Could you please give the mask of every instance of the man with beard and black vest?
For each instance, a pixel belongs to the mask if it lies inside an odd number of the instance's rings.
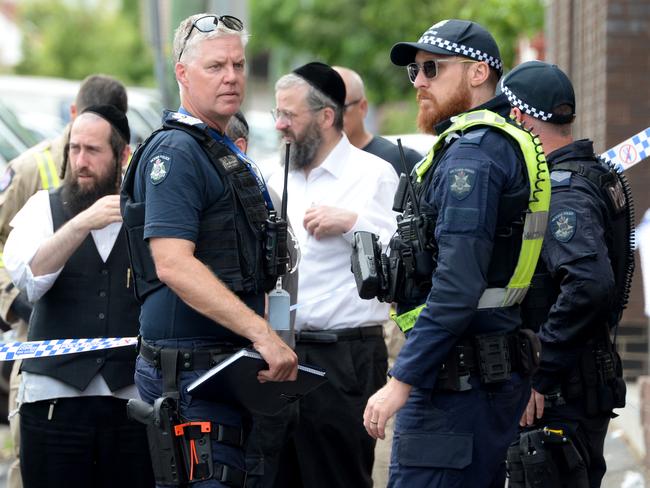
[[[4,253],[5,266],[18,288],[26,291],[28,299],[35,303],[28,330],[28,340],[129,336],[137,335],[139,307],[134,296],[124,233],[121,222],[118,192],[122,168],[128,160],[130,131],[125,114],[110,104],[87,107],[73,122],[64,158],[67,173],[61,188],[51,191],[41,190],[31,197],[11,222],[13,229],[8,238]],[[101,351],[24,360],[22,366],[23,383],[19,397],[21,420],[21,470],[24,487],[58,486],[62,487],[113,486],[152,487],[153,479],[144,426],[126,418],[126,401],[139,396],[133,381],[136,352],[129,347]]]
[[[508,121],[502,98],[493,99],[502,68],[499,49],[491,33],[475,22],[453,19],[438,22],[425,31],[417,42],[399,42],[391,48],[390,61],[403,67],[418,95],[418,127],[439,137],[425,159],[415,167],[409,192],[398,192],[394,207],[402,212],[397,221],[398,230],[391,242],[386,264],[388,287],[379,290],[384,300],[397,302],[397,323],[408,337],[396,360],[387,384],[370,398],[364,413],[364,427],[373,438],[384,438],[386,421],[396,414],[389,479],[389,487],[439,487],[458,486],[487,487],[500,476],[504,458],[530,394],[530,375],[534,365],[535,334],[520,334],[521,319],[519,305],[526,292],[538,260],[550,196],[550,186],[545,161],[532,136]]]
[[[540,370],[533,377],[533,392],[520,424],[523,428],[518,439],[508,451],[509,487],[599,487],[606,470],[603,446],[613,408],[624,407],[625,392],[620,359],[609,335],[614,335],[627,300],[634,261],[632,200],[625,178],[595,155],[592,140],[573,140],[572,125],[575,118],[575,98],[571,80],[555,65],[532,60],[516,67],[500,83],[512,107],[512,116],[541,139],[551,173],[552,195],[548,227],[539,264],[523,308],[526,326],[536,331],[542,345]]]
[[[336,487],[370,487],[375,443],[364,431],[362,421],[363,407],[368,396],[386,382],[387,354],[382,325],[388,318],[389,305],[360,299],[354,288],[354,277],[350,270],[351,243],[355,231],[377,232],[385,245],[395,230],[395,222],[391,207],[398,179],[389,163],[352,145],[343,131],[343,115],[346,96],[345,85],[340,75],[327,64],[312,62],[298,68],[276,81],[276,128],[291,145],[288,184],[288,213],[301,249],[298,292],[299,307],[296,312],[296,351],[301,361],[323,367],[330,381],[299,401],[297,424],[285,446],[275,486]],[[279,172],[270,177],[270,186],[281,192],[283,182]]]

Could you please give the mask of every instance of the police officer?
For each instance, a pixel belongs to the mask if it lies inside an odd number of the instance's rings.
[[[56,189],[61,183],[59,176],[62,166],[64,149],[69,137],[69,125],[60,136],[54,139],[43,141],[8,163],[0,183],[0,253],[11,229],[9,224],[16,214],[33,194],[42,189]],[[114,78],[104,75],[90,75],[82,81],[75,99],[69,108],[71,121],[88,107],[94,105],[113,105],[125,113],[127,109],[127,94],[124,85]],[[15,331],[17,340],[26,340],[27,326],[33,305],[26,299],[26,294],[14,286],[3,265],[0,263],[0,318],[6,322],[11,324]],[[13,366],[10,380],[9,411],[15,413],[10,416],[10,424],[14,450],[17,456],[20,445],[19,430],[19,418],[15,402],[20,382],[19,370],[21,361],[16,361]],[[8,488],[18,488],[22,486],[18,459],[10,467],[7,477]]]
[[[528,486],[533,480],[536,486],[598,487],[606,470],[603,445],[613,408],[624,406],[625,389],[619,357],[610,338],[610,331],[617,326],[628,294],[634,260],[631,246],[630,194],[624,179],[595,155],[592,141],[586,139],[573,141],[571,124],[575,117],[575,99],[571,81],[557,66],[538,61],[520,64],[503,79],[500,87],[511,103],[513,117],[539,135],[546,153],[552,181],[552,196],[547,233],[538,269],[524,307],[527,325],[536,330],[542,343],[541,365],[533,380],[533,392],[520,424],[528,427],[509,451],[510,486]],[[533,461],[542,457],[547,460],[543,467]]]
[[[123,213],[128,235],[137,294],[143,302],[140,319],[142,342],[136,365],[136,383],[143,398],[151,404],[163,394],[177,400],[180,419],[211,423],[211,438],[212,459],[187,457],[187,481],[200,481],[196,486],[243,486],[245,481],[244,441],[247,415],[241,408],[228,405],[225,391],[223,403],[189,397],[184,388],[199,374],[239,348],[252,345],[268,363],[269,368],[258,373],[261,381],[296,379],[297,357],[261,316],[264,310],[264,292],[275,285],[277,277],[264,253],[265,225],[272,207],[263,182],[257,179],[247,158],[224,133],[230,117],[239,110],[245,91],[245,46],[248,36],[241,21],[233,16],[198,14],[183,20],[175,33],[174,44],[175,75],[179,86],[181,105],[178,112],[165,112],[162,129],[154,133],[135,154],[123,184]],[[163,459],[164,453],[152,451],[153,459]],[[158,472],[158,483],[170,483]]]
[[[389,382],[368,400],[363,422],[370,436],[383,438],[386,420],[396,413],[389,487],[488,486],[497,476],[508,446],[530,393],[527,362],[531,355],[518,355],[518,349],[529,350],[534,341],[521,339],[516,332],[521,323],[519,303],[535,268],[522,262],[527,259],[536,263],[550,194],[546,166],[530,136],[494,111],[508,110],[503,98],[492,100],[502,68],[498,47],[490,34],[475,22],[451,19],[434,24],[415,42],[400,42],[391,49],[392,63],[406,66],[419,103],[418,125],[422,131],[439,134],[438,142],[415,171],[415,200],[407,197],[403,216],[398,221],[398,237],[391,242],[391,270],[408,276],[391,291],[398,304],[397,322],[409,334],[392,370]],[[415,262],[415,272],[405,264]]]

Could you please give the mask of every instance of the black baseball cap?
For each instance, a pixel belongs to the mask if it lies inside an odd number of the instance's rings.
[[[326,95],[328,96],[335,102],[342,107],[345,105],[346,91],[345,85],[343,80],[339,73],[330,66],[324,63],[318,62],[310,62],[294,70],[293,73],[299,76]]]
[[[511,71],[501,80],[500,87],[502,92],[507,96],[511,106],[518,108],[523,112],[537,119],[554,124],[563,124],[571,122],[575,117],[575,96],[572,84],[568,77],[558,66],[540,61],[528,61],[519,65]],[[562,114],[556,113],[556,108],[561,105],[569,105],[572,109],[570,114]]]
[[[390,55],[392,61],[395,65],[404,66],[414,62],[417,51],[421,50],[436,54],[456,56],[461,56],[485,62],[500,74],[502,73],[502,63],[498,47],[492,35],[482,26],[472,21],[453,19],[438,22],[425,31],[417,42],[399,42],[392,47]]]

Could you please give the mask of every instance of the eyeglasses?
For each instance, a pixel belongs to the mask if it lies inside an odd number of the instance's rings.
[[[239,19],[233,16],[227,15],[220,16],[212,15],[206,15],[195,20],[183,41],[183,46],[178,57],[179,62],[189,39],[194,29],[195,28],[201,32],[206,33],[215,31],[220,22],[227,28],[239,32],[243,30],[243,22]]]
[[[301,114],[296,114],[292,112],[275,108],[270,111],[273,118],[275,122],[282,120],[286,121],[288,125],[291,125],[294,118]],[[322,106],[320,107],[307,109],[308,112],[316,112],[328,107]]]
[[[433,79],[438,75],[439,69],[438,63],[476,63],[479,61],[469,60],[443,59],[434,59],[432,60],[428,60],[421,64],[415,63],[416,62],[411,63],[406,66],[407,72],[411,83],[414,83],[421,69],[423,71],[424,75],[427,79]]]
[[[344,110],[346,110],[350,107],[359,103],[360,101],[361,103],[362,98],[359,98],[359,99],[352,101],[348,103],[344,104]]]

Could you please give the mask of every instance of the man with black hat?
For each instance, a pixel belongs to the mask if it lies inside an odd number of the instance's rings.
[[[417,92],[419,129],[439,136],[432,152],[416,168],[413,180],[415,199],[408,196],[395,204],[403,209],[396,237],[391,240],[389,294],[398,304],[396,321],[408,337],[395,363],[388,383],[369,399],[364,415],[364,424],[370,436],[383,439],[385,422],[396,413],[389,487],[489,486],[499,475],[505,453],[530,394],[529,374],[525,359],[533,361],[534,335],[520,337],[516,332],[521,323],[519,305],[532,276],[539,253],[550,192],[546,167],[529,134],[507,122],[504,97],[492,99],[503,67],[495,40],[483,27],[473,22],[451,19],[432,25],[417,42],[400,42],[391,49],[392,63],[404,66]]]
[[[631,195],[624,178],[595,155],[592,140],[573,140],[572,123],[575,117],[575,98],[571,81],[559,67],[539,61],[530,61],[517,66],[501,81],[501,88],[512,106],[512,116],[541,139],[551,172],[552,196],[547,233],[533,285],[524,303],[525,325],[536,330],[542,345],[540,370],[533,376],[533,389],[527,409],[520,422],[524,429],[507,454],[511,488],[528,486],[533,482],[545,486],[598,487],[606,470],[603,447],[612,409],[624,407],[625,391],[620,360],[609,333],[616,328],[627,300],[635,255],[631,247],[633,224]],[[543,469],[532,469],[531,458],[534,449],[538,460],[543,457],[547,463]]]
[[[69,167],[62,186],[53,191],[41,190],[32,196],[11,222],[12,228],[4,250],[4,263],[17,287],[25,291],[29,300],[35,303],[28,330],[28,340],[71,338],[132,336],[137,333],[138,305],[128,278],[130,272],[119,208],[118,192],[122,169],[129,157],[129,128],[125,113],[110,105],[95,105],[87,108],[73,122],[64,158]],[[139,397],[133,382],[135,352],[128,348],[22,360],[23,383],[19,397],[21,420],[21,471],[24,487],[61,486],[152,486],[153,480],[144,427],[126,418],[126,400]]]
[[[298,294],[299,307],[296,313],[296,352],[303,362],[324,367],[330,381],[300,401],[298,422],[284,450],[290,456],[280,461],[281,474],[275,486],[291,486],[284,476],[291,473],[301,481],[301,486],[318,487],[370,487],[375,443],[363,430],[362,415],[365,402],[371,393],[385,383],[387,364],[387,351],[382,335],[382,325],[388,318],[388,304],[361,300],[354,289],[354,278],[350,270],[351,241],[355,231],[366,230],[380,234],[382,243],[387,243],[395,228],[392,200],[397,186],[397,176],[389,163],[352,145],[343,131],[343,113],[346,96],[345,85],[340,75],[327,64],[311,62],[278,79],[276,86],[276,128],[291,145],[288,187],[288,213],[301,249]],[[282,186],[281,176],[277,174],[270,179],[270,185],[280,192]]]

